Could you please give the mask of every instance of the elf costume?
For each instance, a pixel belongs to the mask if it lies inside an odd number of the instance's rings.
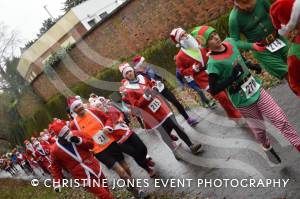
[[[280,159],[274,151],[266,134],[263,116],[267,117],[271,122],[290,142],[293,145],[300,151],[300,138],[282,110],[265,90],[261,86],[261,81],[257,78],[252,76],[243,59],[242,59],[238,48],[241,47],[233,38],[227,38],[222,43],[224,50],[220,51],[211,51],[207,65],[207,69],[209,74],[209,86],[213,93],[217,93],[225,89],[234,106],[239,109],[240,112],[245,119],[256,138],[267,152],[271,152],[276,159],[274,162],[279,163]],[[201,34],[204,46],[207,42],[214,31],[212,27],[208,27]]]
[[[232,10],[229,17],[229,25],[230,37],[235,39],[239,45],[244,49],[251,49],[256,42],[265,46],[270,45],[269,48],[261,52],[253,52],[254,57],[261,63],[263,68],[270,74],[275,77],[279,79],[283,79],[287,74],[288,69],[287,66],[287,61],[288,43],[286,39],[278,35],[273,26],[269,15],[270,3],[266,0],[256,0],[256,4],[254,9],[250,12],[242,11],[236,5]],[[242,34],[246,37],[247,41],[240,40],[240,34]],[[275,46],[277,42],[281,42],[281,47],[276,50]]]
[[[300,0],[278,0],[271,6],[270,13],[274,26],[279,30],[279,34],[283,35],[295,29],[296,26],[299,21],[300,9]],[[299,33],[293,38],[288,54],[288,75],[290,86],[296,95],[300,98],[300,35]]]

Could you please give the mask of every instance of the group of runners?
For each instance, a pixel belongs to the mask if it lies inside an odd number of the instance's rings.
[[[300,152],[300,138],[295,128],[291,125],[282,109],[262,87],[262,82],[256,74],[261,73],[262,69],[278,79],[286,79],[292,91],[299,97],[300,93],[300,77],[299,68],[300,50],[299,46],[300,40],[300,24],[299,20],[300,0],[278,0],[272,5],[266,0],[233,0],[234,5],[229,18],[229,37],[222,41],[214,27],[204,25],[193,28],[190,33],[179,27],[170,31],[170,38],[180,49],[175,57],[176,67],[176,76],[182,85],[186,85],[193,89],[199,94],[202,105],[208,108],[215,108],[215,102],[219,103],[226,113],[228,117],[239,125],[246,125],[251,131],[272,163],[277,164],[281,162],[280,156],[275,151],[266,133],[266,128],[264,124],[264,117],[268,119],[278,130],[296,149]],[[48,128],[41,133],[40,137],[25,141],[25,150],[22,154],[31,168],[37,165],[47,174],[51,175],[58,183],[54,188],[57,192],[61,191],[60,183],[67,172],[72,178],[94,180],[105,179],[100,162],[113,171],[121,178],[127,180],[132,180],[132,171],[124,157],[124,153],[131,156],[137,164],[152,178],[157,175],[154,168],[155,163],[148,153],[147,147],[142,140],[131,127],[132,118],[136,118],[140,125],[145,131],[156,130],[177,160],[181,159],[177,152],[181,145],[178,141],[179,137],[189,149],[192,154],[199,155],[203,150],[203,145],[190,139],[189,134],[176,120],[172,108],[173,106],[192,128],[198,126],[198,120],[190,116],[179,101],[165,83],[164,79],[147,63],[144,57],[137,55],[129,62],[120,64],[119,69],[123,77],[119,91],[122,99],[118,102],[91,93],[87,102],[79,96],[72,96],[67,99],[69,121],[55,118]],[[86,190],[101,198],[114,198],[108,188],[103,186],[86,186]],[[138,188],[130,185],[126,188],[137,198],[146,198],[150,196]],[[258,63],[253,63],[242,55],[241,50],[251,50]],[[285,34],[291,32],[289,42]],[[206,98],[206,92],[210,94],[213,99]],[[246,39],[239,39],[242,33]]]

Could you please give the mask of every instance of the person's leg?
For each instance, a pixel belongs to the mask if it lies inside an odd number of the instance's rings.
[[[261,96],[257,104],[260,110],[264,116],[268,118],[271,122],[283,135],[290,143],[300,151],[300,137],[294,127],[289,122],[287,117],[283,111],[277,104],[269,94],[263,89],[261,89]]]
[[[223,108],[227,114],[227,116],[231,119],[235,119],[233,120],[239,119],[241,118],[241,114],[240,114],[239,110],[238,110],[234,107],[232,103],[225,92],[226,91],[223,91],[217,94],[212,97],[217,100]]]
[[[192,143],[190,139],[180,126],[179,126],[177,122],[173,121],[176,119],[174,118],[167,118],[169,119],[165,121],[169,123],[169,126],[172,126],[174,130],[175,130],[177,134],[186,144],[186,145],[190,147],[192,144]]]
[[[100,184],[100,186],[97,186],[99,185],[95,183],[91,185],[93,186],[87,187],[86,186],[86,190],[91,193],[95,195],[97,198],[102,199],[112,199],[114,198],[110,191],[109,191],[107,183],[105,184]],[[92,184],[95,179],[95,182],[105,182],[104,179],[106,179],[106,178],[102,172],[100,178],[91,177],[91,182]]]
[[[209,104],[209,98],[208,100],[204,93],[196,83],[197,82],[193,81],[189,83],[188,82],[189,87],[196,91],[200,97],[200,99],[203,105],[204,104]]]
[[[266,128],[264,122],[264,120],[262,114],[258,108],[256,103],[255,103],[250,106],[244,107],[239,108],[239,110],[242,115],[245,119],[251,131],[254,135],[256,139],[259,143],[261,143],[264,148],[269,148],[270,146],[270,141],[266,134]]]
[[[147,164],[147,158],[146,160],[147,153],[147,149],[143,142],[142,142],[136,134],[132,134],[124,143],[120,144],[120,147],[123,152],[133,157],[137,164],[141,167],[147,171],[149,171],[149,168]]]
[[[163,91],[161,93],[164,97],[176,107],[179,113],[183,116],[186,121],[187,119],[188,121],[189,117],[184,108],[176,98],[174,94],[173,94],[166,86]]]
[[[167,146],[172,150],[170,151],[174,151],[176,148],[173,143],[173,141],[170,136],[170,134],[173,128],[167,125],[169,124],[165,122],[170,118],[168,118],[162,125],[157,128],[157,129],[160,134],[162,139]]]

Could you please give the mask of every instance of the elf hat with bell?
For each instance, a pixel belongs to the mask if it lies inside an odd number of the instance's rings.
[[[207,47],[207,42],[211,34],[212,33],[216,31],[213,27],[207,26],[203,25],[205,26],[198,26],[193,29],[191,33],[192,36],[199,41],[202,47]]]
[[[273,3],[270,9],[270,14],[273,24],[278,31],[279,35],[284,35],[293,30],[297,24],[299,19],[300,13],[300,0],[278,0],[274,3]]]

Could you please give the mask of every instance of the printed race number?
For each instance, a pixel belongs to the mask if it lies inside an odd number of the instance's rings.
[[[286,46],[286,44],[282,41],[283,40],[277,39],[275,41],[270,44],[266,47],[270,52],[275,52],[282,48]]]
[[[246,98],[248,99],[254,95],[259,89],[260,88],[260,84],[251,76],[241,87],[245,94],[246,94]]]
[[[158,98],[154,98],[153,100],[148,106],[152,112],[155,112],[160,108],[161,104],[160,100]]]
[[[100,145],[104,145],[104,144],[108,143],[109,139],[101,129],[100,131],[96,133],[93,137],[93,139],[96,143]]]

